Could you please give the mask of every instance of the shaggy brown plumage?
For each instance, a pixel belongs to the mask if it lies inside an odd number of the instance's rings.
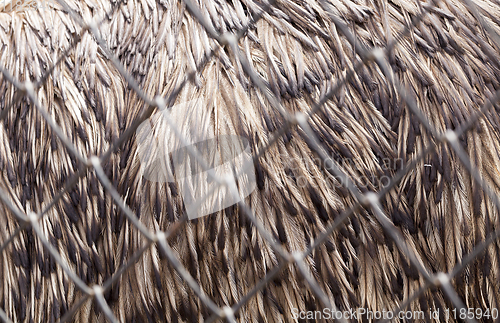
[[[250,28],[238,45],[288,112],[307,112],[360,58],[332,21],[332,15],[341,20],[369,48],[386,46],[421,12],[423,3],[411,1],[331,1],[331,13],[318,1],[278,0],[257,24],[250,17],[261,13],[263,2],[250,0],[202,0],[197,2],[204,16],[218,32],[234,32],[250,22]],[[437,130],[455,129],[500,88],[500,51],[464,4],[455,0],[443,0],[400,40],[389,60],[396,76]],[[356,183],[362,192],[377,191],[405,164],[435,141],[409,110],[389,80],[374,63],[362,68],[310,122],[324,149]],[[475,245],[500,226],[498,211],[447,146],[441,146],[413,169],[383,200],[383,208],[421,261],[431,272],[450,271]],[[67,1],[85,20],[105,17],[99,28],[102,37],[150,97],[167,96],[216,44],[180,1],[130,0],[110,16],[111,3],[106,0]],[[303,250],[345,210],[356,202],[352,195],[321,167],[299,128],[293,127],[256,162],[257,188],[245,201],[270,233],[289,251]],[[88,33],[83,33],[81,41],[57,67],[37,93],[40,102],[83,156],[100,155],[127,129],[146,107]],[[331,301],[341,308],[393,309],[425,283],[382,229],[370,210],[361,210],[306,259],[314,276]],[[87,285],[103,284],[147,241],[112,201],[92,170],[40,220],[41,227],[67,264]],[[278,261],[278,257],[237,205],[184,224],[169,242],[178,257],[209,297],[219,306],[231,306],[251,290]],[[40,212],[79,167],[34,106],[24,97],[0,122],[0,185],[14,205],[26,212]],[[249,138],[253,154],[265,145],[285,121],[254,86],[230,50],[223,49],[183,88],[171,110],[194,100],[216,134],[229,132]],[[59,319],[82,295],[47,252],[31,229],[24,231],[6,248],[0,261],[0,305],[15,322],[47,322]],[[104,296],[120,321],[199,321],[211,315],[154,244]],[[19,81],[38,80],[81,32],[81,28],[59,5],[50,2],[45,10],[21,9],[0,13],[1,65]],[[149,230],[168,230],[186,211],[176,183],[153,183],[142,176],[135,135],[103,166],[112,183]],[[310,287],[291,265],[239,310],[237,321],[291,322],[293,308],[311,311],[320,307]],[[468,308],[500,308],[499,246],[496,242],[452,283]],[[498,194],[500,182],[498,113],[493,111],[461,139],[473,165]],[[413,310],[452,307],[439,289],[430,291],[410,305]],[[500,7],[497,1],[477,0],[479,11],[497,32],[500,28]],[[4,204],[0,204],[0,242],[6,241],[19,224]],[[75,315],[76,322],[104,321],[104,315],[96,304],[88,300]],[[8,107],[18,92],[4,77],[0,78],[1,108]]]

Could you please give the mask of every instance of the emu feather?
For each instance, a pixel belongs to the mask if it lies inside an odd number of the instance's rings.
[[[411,111],[391,82],[392,77],[400,81],[434,128],[441,132],[458,128],[500,89],[500,50],[463,2],[444,0],[435,5],[408,0],[392,1],[316,1],[278,0],[263,14],[264,0],[198,0],[201,14],[216,31],[235,33],[249,23],[249,28],[237,46],[288,113],[309,113],[318,101],[361,60],[357,50],[335,24],[332,16],[343,22],[366,48],[386,47],[393,39],[399,42],[386,60],[394,71],[389,78],[374,64],[363,66],[310,120],[310,126],[325,151],[362,192],[381,190],[394,175],[436,141]],[[83,156],[102,155],[147,107],[95,41],[58,3],[48,0],[45,8],[31,9],[27,1],[23,6],[0,11],[0,66],[21,82],[39,80],[79,35],[82,39],[56,67],[36,93],[41,105]],[[449,147],[441,145],[411,170],[381,201],[384,210],[421,263],[433,273],[450,271],[487,236],[500,228],[498,211]],[[67,4],[86,20],[103,19],[99,29],[108,46],[149,97],[170,95],[218,44],[179,1],[129,0],[108,16],[114,1],[71,1]],[[255,216],[282,247],[291,252],[304,250],[356,200],[329,171],[308,144],[304,130],[294,126],[254,161],[257,189],[244,200]],[[400,305],[425,283],[370,211],[362,208],[305,259],[309,270],[331,302],[341,309],[390,310]],[[40,219],[40,227],[70,269],[88,285],[103,284],[148,241],[127,219],[91,170]],[[238,204],[186,223],[168,241],[177,257],[209,298],[222,307],[237,304],[278,262],[279,256],[251,223]],[[13,205],[25,212],[41,212],[79,168],[79,161],[69,153],[32,102],[24,97],[7,112],[0,125],[0,185]],[[286,123],[248,76],[238,56],[224,47],[187,83],[167,109],[189,108],[190,101],[199,103],[193,110],[213,135],[227,134],[248,138],[252,154],[259,152]],[[0,259],[0,306],[14,322],[58,321],[84,295],[43,247],[31,228],[27,229],[8,245]],[[202,321],[212,314],[169,263],[155,243],[103,294],[113,313],[122,321]],[[148,180],[138,156],[143,148],[140,135],[133,135],[102,166],[110,181],[147,229],[165,231],[175,226],[186,211],[178,184]],[[289,265],[236,312],[237,322],[293,322],[292,309],[319,310],[320,302],[295,266]],[[466,308],[499,308],[499,243],[495,242],[452,282]],[[471,163],[496,194],[500,194],[499,113],[493,108],[460,141],[471,159]],[[453,306],[438,288],[410,304],[411,310],[426,310]],[[0,243],[6,242],[20,224],[5,204],[0,203]],[[106,319],[97,303],[88,300],[71,318],[78,322],[100,322]],[[490,0],[477,0],[478,9],[495,31],[500,32],[500,6]],[[0,76],[1,111],[9,107],[19,92],[4,76]],[[400,34],[422,10],[427,10],[422,20],[405,35]],[[180,118],[176,121],[187,137],[189,125]],[[166,157],[161,166],[167,171],[170,161]],[[163,125],[152,122],[158,134]],[[264,14],[257,23],[253,17]]]

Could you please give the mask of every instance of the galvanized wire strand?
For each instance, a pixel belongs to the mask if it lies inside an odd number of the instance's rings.
[[[101,183],[107,190],[111,195],[113,199],[117,205],[125,214],[129,220],[149,241],[156,242],[157,238],[155,234],[150,232],[139,220],[137,217],[127,205],[120,195],[116,190],[111,183],[109,179],[105,174],[100,162],[99,158],[95,157],[91,157],[91,162],[96,174],[99,179]]]
[[[94,294],[95,297],[97,302],[101,308],[105,316],[107,317],[110,322],[115,323],[119,323],[119,321],[114,315],[111,309],[107,303],[103,295],[103,291],[101,287],[97,285],[96,284],[93,288]]]
[[[6,323],[13,323],[7,315],[3,309],[0,309],[0,319],[1,319]]]

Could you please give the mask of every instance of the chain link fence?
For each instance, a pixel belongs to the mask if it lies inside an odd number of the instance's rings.
[[[281,101],[261,78],[238,46],[239,40],[275,5],[274,1],[262,5],[262,13],[253,17],[238,33],[218,33],[201,13],[197,4],[190,0],[182,0],[190,13],[220,45],[204,57],[203,61],[166,97],[149,97],[110,49],[98,30],[101,22],[123,6],[122,2],[113,3],[112,12],[103,15],[100,21],[86,21],[80,16],[63,0],[56,0],[82,28],[81,34],[75,34],[74,41],[37,83],[21,82],[15,79],[11,72],[0,66],[5,81],[12,83],[17,90],[16,99],[0,113],[0,119],[4,119],[11,110],[26,96],[30,100],[67,149],[81,164],[80,170],[68,179],[63,190],[56,194],[46,208],[37,213],[26,214],[12,203],[5,192],[0,192],[0,199],[19,221],[19,228],[0,248],[2,253],[23,230],[32,228],[41,242],[65,273],[85,295],[66,314],[60,322],[70,321],[73,314],[87,301],[93,298],[98,304],[109,321],[118,322],[103,295],[153,244],[157,244],[165,254],[173,267],[213,314],[205,322],[212,322],[222,319],[235,323],[235,314],[243,305],[277,276],[284,267],[293,264],[301,272],[317,298],[324,307],[336,308],[311,274],[304,260],[352,215],[361,208],[369,208],[402,253],[408,256],[411,264],[426,281],[425,285],[403,302],[394,312],[405,309],[432,287],[440,287],[456,308],[461,309],[466,308],[450,282],[500,236],[500,231],[493,232],[456,266],[452,272],[434,274],[419,262],[381,206],[380,200],[429,154],[433,152],[440,143],[449,145],[475,180],[500,211],[500,200],[474,167],[458,138],[468,132],[500,99],[500,91],[460,127],[443,133],[434,128],[398,79],[393,76],[392,68],[388,63],[388,58],[401,39],[412,33],[412,29],[430,12],[435,9],[436,2],[419,3],[421,13],[385,47],[369,49],[359,42],[348,26],[331,10],[332,4],[325,0],[320,1],[338,30],[345,36],[361,59],[314,105],[310,113],[289,114],[281,105]],[[253,158],[258,159],[262,154],[292,127],[299,127],[307,135],[306,142],[321,158],[327,172],[343,180],[347,189],[357,200],[357,204],[345,211],[335,219],[307,250],[291,254],[284,249],[256,218],[249,206],[240,199],[239,206],[261,235],[281,258],[279,265],[270,271],[252,291],[231,307],[220,307],[203,292],[201,288],[176,256],[166,240],[189,219],[185,216],[167,232],[159,231],[153,232],[142,224],[106,175],[102,165],[124,143],[128,141],[143,121],[150,117],[156,109],[163,110],[174,102],[184,86],[193,81],[197,73],[224,48],[231,50],[239,60],[244,71],[268,102],[287,120],[285,125],[273,134],[268,146],[262,148]],[[433,137],[436,144],[428,147],[394,176],[385,188],[378,192],[361,193],[352,181],[321,147],[320,141],[311,129],[310,118],[345,85],[367,64],[376,64],[392,83],[410,111]],[[86,32],[93,36],[108,59],[115,66],[129,86],[148,106],[136,121],[101,155],[88,158],[81,155],[38,99],[35,91],[45,83],[58,64],[63,64],[65,57],[81,40]],[[107,281],[101,285],[89,286],[73,272],[51,243],[39,225],[39,221],[66,193],[70,191],[89,170],[94,171],[101,183],[128,219],[142,234],[147,243],[141,248]],[[500,48],[500,39],[495,31],[478,11],[473,1],[463,0],[464,4],[475,16],[492,41]],[[189,153],[206,169],[210,169],[195,147],[190,146]],[[219,185],[234,189],[234,180],[214,177]],[[0,308],[0,317],[7,322],[11,322],[7,313]],[[177,127],[170,120],[170,127]],[[245,167],[254,167],[249,162]],[[475,319],[465,318],[471,323]]]

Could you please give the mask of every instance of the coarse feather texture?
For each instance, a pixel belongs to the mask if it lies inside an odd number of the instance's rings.
[[[367,48],[384,47],[395,38],[399,42],[386,62],[437,131],[458,128],[500,88],[500,50],[462,1],[440,0],[404,38],[397,35],[430,4],[408,0],[330,0],[328,8],[320,1],[277,0],[256,24],[252,17],[261,13],[265,2],[250,0],[199,0],[200,12],[218,32],[235,32],[250,22],[250,28],[238,46],[288,112],[308,112],[361,58],[331,18],[338,17]],[[54,1],[42,9],[19,8],[0,12],[0,63],[17,81],[39,80],[80,34],[81,40],[36,92],[40,103],[83,156],[102,155],[147,107],[90,35]],[[366,65],[310,120],[311,127],[324,149],[363,192],[380,191],[393,175],[436,140],[409,110],[391,82],[374,63]],[[382,206],[420,262],[432,272],[448,272],[492,232],[500,229],[498,211],[449,147],[443,144],[408,173],[382,201]],[[217,44],[180,1],[129,0],[110,15],[112,3],[106,0],[69,1],[68,5],[87,21],[101,18],[100,35],[149,97],[169,95]],[[355,198],[330,175],[307,143],[302,129],[294,126],[255,162],[257,189],[244,201],[273,237],[288,251],[303,251],[345,210],[356,203]],[[360,209],[305,260],[320,287],[337,307],[388,310],[398,306],[426,282],[386,233],[369,209]],[[278,262],[279,257],[246,216],[238,205],[185,223],[169,241],[173,251],[208,296],[219,306],[232,306],[246,295]],[[89,286],[107,281],[147,240],[116,206],[92,170],[40,219],[40,226],[68,266]],[[78,161],[69,153],[30,100],[24,98],[10,110],[0,124],[1,186],[13,204],[25,212],[40,212],[64,186],[68,178],[78,170]],[[228,49],[222,49],[183,88],[169,110],[181,109],[193,101],[213,134],[233,134],[248,138],[254,155],[286,122],[244,72],[240,60]],[[60,318],[83,296],[29,228],[10,243],[0,259],[0,306],[14,322],[52,322]],[[212,314],[176,272],[155,244],[103,295],[114,313],[122,322],[149,321],[196,322]],[[177,184],[148,181],[143,175],[139,154],[140,145],[135,135],[118,149],[103,166],[113,185],[149,230],[169,230],[186,211]],[[311,288],[293,264],[288,266],[240,309],[235,318],[241,322],[293,322],[292,309],[316,310],[321,307]],[[496,241],[452,282],[458,294],[468,308],[500,308],[499,245]],[[499,113],[493,109],[460,139],[475,168],[496,194],[500,194]],[[412,311],[454,307],[439,288],[430,290],[410,305]],[[476,0],[480,12],[497,33],[500,29],[500,7],[498,1]],[[89,300],[74,314],[75,322],[100,322],[106,320],[98,304]],[[0,244],[7,240],[20,224],[4,204],[0,204]],[[8,107],[19,91],[4,78],[0,77],[1,109]],[[152,122],[153,129],[161,133],[161,122]]]

